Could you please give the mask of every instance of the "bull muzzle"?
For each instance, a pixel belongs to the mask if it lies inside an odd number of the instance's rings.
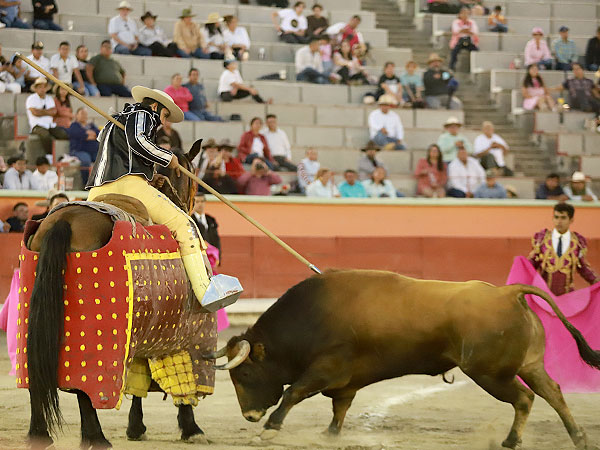
[[[251,411],[243,412],[243,414],[244,418],[249,421],[252,422],[257,422],[265,415],[266,411],[264,410],[260,411],[254,410],[249,410]]]
[[[221,365],[214,365],[214,370],[230,370],[238,366],[244,362],[250,354],[251,348],[250,343],[246,340],[242,340],[236,344],[235,349],[237,350],[235,356],[230,360],[226,363]],[[217,359],[226,355],[227,353],[227,348],[226,346],[208,355],[203,355],[203,359]]]

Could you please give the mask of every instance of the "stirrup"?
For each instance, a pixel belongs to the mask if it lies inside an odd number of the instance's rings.
[[[219,274],[211,277],[209,285],[203,297],[200,302],[203,308],[212,313],[236,302],[243,292],[243,287],[237,278],[223,274]]]

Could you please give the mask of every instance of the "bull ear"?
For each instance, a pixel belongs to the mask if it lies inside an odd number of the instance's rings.
[[[259,362],[263,361],[266,355],[265,347],[262,343],[258,343],[253,345],[252,351],[250,357],[254,360]]]
[[[191,164],[193,161],[201,150],[202,144],[203,139],[196,140],[186,155],[186,156]]]

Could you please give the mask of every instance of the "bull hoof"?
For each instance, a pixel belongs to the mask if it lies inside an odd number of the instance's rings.
[[[273,439],[278,435],[279,431],[274,429],[264,429],[260,434],[259,436],[262,441],[271,440]]]

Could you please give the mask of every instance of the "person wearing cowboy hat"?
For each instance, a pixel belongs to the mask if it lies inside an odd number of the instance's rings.
[[[208,49],[204,36],[198,24],[192,21],[192,18],[195,17],[190,8],[184,9],[179,17],[180,20],[175,23],[173,40],[177,45],[181,52],[180,54],[182,57],[189,58],[193,57],[201,59],[209,59],[210,55]]]
[[[382,147],[386,150],[404,150],[406,148],[402,141],[404,136],[404,131],[402,123],[399,116],[390,109],[398,104],[395,96],[388,94],[383,94],[378,101],[379,108],[372,111],[369,115],[368,120],[370,137],[377,145]]]
[[[472,152],[472,147],[470,142],[466,136],[459,132],[462,124],[456,117],[450,116],[444,124],[444,132],[438,137],[437,144],[442,153],[444,161],[451,162],[456,158],[458,148],[457,143],[461,142],[470,155]]]
[[[58,127],[54,121],[57,111],[54,99],[49,95],[47,95],[48,89],[48,84],[46,78],[40,77],[32,84],[31,88],[34,93],[28,96],[25,104],[31,133],[39,136],[47,154],[52,153],[52,139],[64,140],[68,140],[69,136],[64,128]]]
[[[206,247],[193,220],[160,192],[148,183],[154,178],[154,164],[173,169],[179,168],[178,158],[174,153],[159,146],[155,142],[156,131],[159,125],[168,121],[179,124],[184,118],[183,113],[170,96],[162,91],[141,86],[135,86],[131,91],[136,104],[126,104],[124,110],[112,116],[125,126],[125,131],[109,121],[98,136],[100,150],[95,162],[86,187],[89,191],[88,200],[92,201],[100,195],[111,193],[133,195],[144,204],[153,223],[166,225],[178,241],[183,262],[194,293],[199,300],[203,298],[210,281],[204,262],[203,254]]]
[[[152,51],[147,47],[140,44],[139,40],[137,24],[129,15],[133,9],[131,5],[127,0],[122,0],[117,7],[119,14],[109,20],[108,31],[111,38],[111,43],[115,54],[129,54],[141,56],[152,56]]]
[[[146,11],[145,13],[140,19],[144,25],[139,32],[139,40],[141,44],[151,49],[153,56],[173,57],[179,54],[179,49],[175,43],[168,39],[162,28],[156,25],[157,15],[153,15],[151,11]]]
[[[427,61],[428,69],[423,76],[425,101],[429,109],[439,109],[443,107],[450,109],[462,109],[462,103],[457,97],[453,95],[458,85],[451,72],[442,68],[443,59],[436,53],[431,53]]]
[[[48,191],[46,200],[36,201],[34,206],[39,206],[46,207],[46,211],[40,214],[33,215],[30,220],[41,220],[45,219],[50,211],[56,206],[62,203],[72,201],[69,197],[65,192],[61,192],[53,188]]]
[[[381,160],[377,158],[377,154],[380,150],[380,147],[372,140],[370,140],[365,147],[361,148],[361,151],[364,152],[364,156],[361,157],[358,162],[358,170],[359,178],[361,181],[369,179],[373,170],[378,167],[383,167],[387,172],[387,167]]]
[[[235,180],[227,174],[226,167],[222,152],[220,152],[220,145],[211,137],[204,146],[204,150],[200,156],[200,160],[197,166],[199,170],[198,176],[202,178],[204,182],[217,191],[222,194],[238,194],[238,187]],[[206,189],[200,187],[199,191],[209,193]]]
[[[587,184],[587,179],[584,173],[579,171],[575,171],[572,175],[569,185],[568,185],[563,188],[564,192],[569,198],[570,200],[575,201],[594,202],[598,201],[598,198]]]
[[[226,172],[231,178],[235,180],[241,176],[245,171],[241,162],[239,158],[233,156],[233,152],[236,148],[236,146],[232,144],[229,139],[223,139],[219,144],[219,150],[221,153],[223,160],[225,164]]]
[[[216,12],[211,12],[206,19],[205,25],[201,31],[203,35],[204,40],[207,44],[207,50],[210,56],[210,59],[218,59],[223,60],[226,53],[231,53],[231,51],[225,43],[221,27],[221,23],[223,22],[223,18]]]

